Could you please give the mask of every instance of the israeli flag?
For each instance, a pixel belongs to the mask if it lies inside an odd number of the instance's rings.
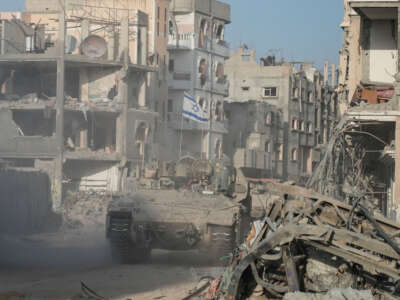
[[[194,121],[198,122],[205,123],[209,121],[207,113],[201,108],[199,104],[192,96],[185,92],[184,94],[183,109],[183,116]]]

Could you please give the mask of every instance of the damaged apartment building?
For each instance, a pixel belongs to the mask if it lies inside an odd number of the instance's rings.
[[[224,99],[228,94],[228,83],[224,70],[224,64],[229,55],[229,46],[224,37],[225,26],[230,23],[230,5],[214,0],[209,1],[197,0],[172,0],[170,8],[171,14],[169,24],[169,39],[168,43],[169,57],[168,79],[169,91],[167,111],[168,125],[168,132],[165,137],[170,148],[166,148],[164,160],[175,160],[181,156],[191,156],[212,159],[221,152],[224,134],[228,132],[223,105]],[[201,108],[208,116],[209,122],[199,123],[182,117],[183,100],[185,92],[191,95],[197,102]]]
[[[34,168],[47,173],[50,179],[52,206],[58,212],[62,206],[63,195],[69,192],[86,191],[105,193],[123,190],[129,178],[138,176],[145,166],[151,163],[155,156],[154,135],[157,114],[149,109],[147,94],[150,73],[159,71],[148,64],[149,22],[155,19],[142,11],[122,4],[107,5],[108,1],[65,1],[65,5],[60,10],[60,1],[26,0],[26,10],[19,21],[17,17],[2,20],[0,61],[1,67],[0,122],[2,129],[0,148],[0,159],[18,168]]]
[[[376,211],[395,219],[399,220],[400,190],[400,143],[400,109],[399,105],[400,87],[399,61],[400,41],[400,1],[345,0],[344,20],[341,26],[344,32],[343,47],[341,51],[338,92],[342,110],[345,111],[343,119],[336,129],[323,162],[310,182],[310,186],[326,194],[337,196],[347,199],[350,204],[356,199],[360,199]]]
[[[265,178],[291,180],[304,184],[311,174],[320,157],[322,147],[329,139],[338,116],[337,97],[335,90],[336,80],[336,67],[332,66],[331,86],[328,82],[328,68],[326,63],[324,76],[309,63],[305,62],[285,62],[282,57],[279,61],[272,55],[257,61],[255,51],[242,47],[232,53],[226,64],[226,71],[230,84],[229,96],[225,103],[225,111],[229,121],[229,132],[225,137],[223,145],[224,151],[232,160],[236,167],[244,167],[258,169]]]

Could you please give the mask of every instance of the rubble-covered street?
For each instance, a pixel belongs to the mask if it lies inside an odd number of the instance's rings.
[[[274,0],[13,0],[0,2],[0,300],[381,300],[400,299],[400,0]]]

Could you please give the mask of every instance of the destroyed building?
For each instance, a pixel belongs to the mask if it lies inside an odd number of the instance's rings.
[[[137,175],[146,163],[151,163],[154,157],[153,148],[156,114],[150,110],[146,95],[147,73],[158,70],[148,65],[148,39],[149,15],[137,9],[96,6],[94,2],[84,4],[68,2],[61,11],[57,2],[27,0],[26,5],[27,11],[24,15],[25,24],[18,20],[4,20],[1,57],[1,78],[0,121],[2,127],[2,141],[0,145],[0,158],[21,168],[35,168],[48,174],[51,184],[51,197],[54,210],[60,211],[63,196],[70,191],[116,192],[123,189],[127,178]]]
[[[364,199],[367,206],[372,207],[375,211],[388,216],[393,219],[398,220],[399,212],[400,165],[397,145],[400,139],[398,131],[400,125],[399,114],[399,47],[399,14],[400,1],[352,1],[345,1],[344,21],[341,26],[344,31],[344,43],[341,52],[341,62],[339,76],[339,94],[342,110],[345,110],[344,118],[336,129],[323,162],[310,182],[309,186],[326,194],[343,198],[350,203],[357,199]]]
[[[228,94],[228,82],[224,72],[224,62],[229,56],[229,46],[224,37],[225,26],[230,23],[230,6],[219,1],[187,0],[173,0],[170,7],[171,13],[169,24],[169,39],[168,43],[169,57],[168,79],[169,91],[167,111],[168,125],[169,129],[165,137],[170,148],[166,148],[164,160],[170,160],[187,155],[212,159],[222,150],[223,137],[228,131],[227,124],[224,113],[223,100]],[[184,92],[189,93],[197,102],[203,111],[207,113],[209,121],[202,124],[182,117],[182,112]]]
[[[242,47],[232,53],[226,64],[226,71],[230,86],[229,95],[226,99],[225,110],[229,120],[229,132],[224,140],[224,151],[233,161],[236,167],[245,167],[259,169],[269,178],[287,179],[305,183],[319,160],[322,146],[328,141],[338,116],[337,99],[334,87],[336,81],[333,67],[332,86],[328,85],[328,69],[325,76],[312,67],[312,63],[293,63],[276,60],[274,56],[270,56],[257,62],[255,51]]]
[[[357,100],[357,90],[364,90],[362,97],[368,98],[371,103],[383,102],[391,97],[392,93],[381,93],[385,90],[393,90],[394,77],[398,71],[398,51],[399,47],[398,34],[398,13],[399,1],[383,1],[345,0],[344,20],[341,26],[343,30],[343,46],[341,50],[339,77],[339,95],[344,109],[351,100]]]

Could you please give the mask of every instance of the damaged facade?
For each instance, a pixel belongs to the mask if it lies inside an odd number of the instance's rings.
[[[337,97],[334,88],[336,81],[335,69],[333,66],[332,86],[328,85],[328,69],[324,77],[312,67],[312,63],[301,62],[297,63],[278,61],[272,56],[257,62],[254,50],[240,48],[232,53],[226,64],[226,70],[230,85],[229,95],[225,103],[225,110],[229,120],[229,131],[224,140],[224,151],[233,161],[235,166],[260,169],[269,178],[291,180],[304,183],[311,174],[315,164],[319,161],[320,147],[328,141],[338,116]]]
[[[171,2],[171,17],[169,23],[169,39],[168,43],[169,55],[168,81],[169,89],[169,97],[167,109],[168,131],[165,137],[164,147],[170,147],[165,153],[164,160],[176,160],[180,156],[187,155],[212,159],[221,151],[224,136],[228,131],[227,124],[224,113],[223,100],[228,94],[228,82],[224,72],[224,62],[229,56],[229,47],[224,37],[225,26],[230,23],[230,6],[219,1],[186,0],[180,1],[176,0]],[[199,104],[202,109],[207,113],[209,121],[205,123],[198,123],[182,117],[182,112],[184,92],[188,92]]]
[[[344,44],[341,54],[341,63],[339,81],[339,95],[341,99],[343,110],[347,109],[341,123],[336,129],[327,154],[317,172],[309,183],[311,187],[327,194],[344,197],[350,203],[355,200],[362,197],[368,206],[393,219],[398,220],[399,215],[400,191],[400,159],[398,147],[400,141],[399,130],[400,126],[399,111],[399,88],[400,78],[398,73],[399,59],[399,17],[400,1],[353,1],[345,1],[345,14],[342,26],[344,30]]]
[[[19,167],[34,168],[45,171],[50,178],[52,202],[55,211],[60,211],[63,195],[70,191],[114,192],[122,190],[128,177],[138,175],[144,164],[151,162],[154,157],[152,151],[156,114],[148,109],[146,90],[147,74],[156,70],[147,63],[149,16],[140,10],[113,6],[105,7],[96,2],[83,4],[68,2],[64,13],[60,13],[57,3],[48,9],[49,1],[28,1],[26,3],[27,12],[23,16],[29,30],[21,30],[20,21],[15,20],[7,21],[2,34],[11,37],[2,41],[7,45],[25,44],[25,47],[3,47],[0,57],[1,79],[0,122],[2,126],[2,140],[0,148],[0,158]]]

